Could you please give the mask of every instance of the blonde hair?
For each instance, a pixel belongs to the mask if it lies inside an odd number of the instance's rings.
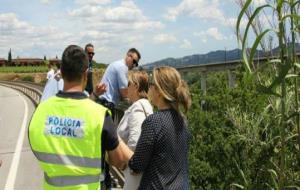
[[[190,93],[188,87],[188,86],[185,81],[182,80],[180,75],[179,73],[175,68],[164,66],[164,67],[153,68],[153,78],[155,86],[156,86],[160,93],[164,98],[166,102],[166,103],[170,104],[171,107],[179,112],[180,110],[181,105],[184,109],[185,114],[191,106],[191,100]]]
[[[148,78],[148,74],[144,71],[132,70],[128,72],[128,83],[132,83],[136,85],[137,85],[138,89],[138,94],[140,98],[147,98],[147,95],[149,87]]]

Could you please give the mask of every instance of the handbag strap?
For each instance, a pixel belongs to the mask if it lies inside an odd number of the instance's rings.
[[[143,111],[145,115],[145,117],[149,116],[147,115],[144,107],[142,103],[140,101],[139,103],[141,104]]]

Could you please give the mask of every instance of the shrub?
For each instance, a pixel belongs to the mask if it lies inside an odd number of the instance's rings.
[[[34,82],[34,77],[29,75],[27,75],[22,78],[20,79],[23,81]]]

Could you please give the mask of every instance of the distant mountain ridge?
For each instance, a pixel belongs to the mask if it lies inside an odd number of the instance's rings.
[[[144,69],[150,69],[156,66],[164,66],[181,67],[193,65],[206,64],[220,62],[231,61],[241,59],[241,55],[242,55],[241,49],[235,49],[231,50],[226,50],[228,51],[222,50],[212,51],[206,54],[197,54],[181,57],[183,58],[168,58],[150,63],[146,64],[142,66]],[[261,57],[266,55],[264,54],[267,54],[260,50],[258,50],[255,57]],[[272,50],[272,55],[277,55],[279,50],[278,46]],[[300,43],[296,43],[296,51],[300,53]]]

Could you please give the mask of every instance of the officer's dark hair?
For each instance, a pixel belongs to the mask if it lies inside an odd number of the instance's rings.
[[[139,61],[141,58],[141,56],[139,52],[136,48],[130,48],[127,53],[136,53],[138,57]]]
[[[88,67],[88,57],[84,50],[80,47],[76,45],[69,45],[64,51],[62,56],[61,71],[64,80],[68,81],[69,82],[80,82],[83,76],[83,72],[85,72]]]
[[[90,47],[94,48],[93,44],[89,43],[87,44],[86,44],[85,48],[85,52],[87,52],[87,48]]]

